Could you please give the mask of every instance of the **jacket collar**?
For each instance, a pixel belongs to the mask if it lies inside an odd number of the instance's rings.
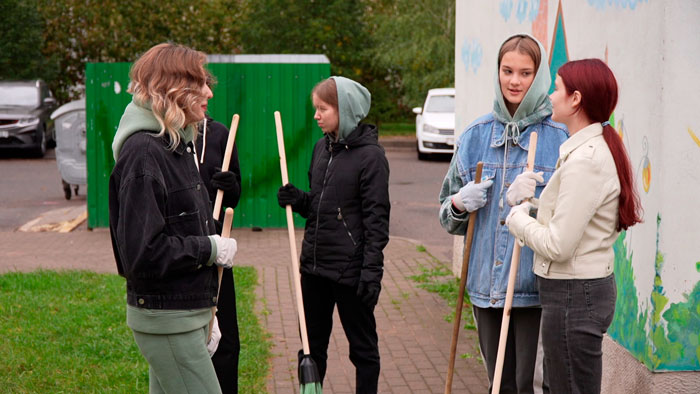
[[[565,161],[572,152],[585,143],[594,137],[601,136],[603,131],[601,124],[596,122],[585,127],[574,134],[560,146],[559,150],[560,156],[560,161]]]

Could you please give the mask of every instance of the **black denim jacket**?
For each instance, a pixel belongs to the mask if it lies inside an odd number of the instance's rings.
[[[109,189],[110,235],[119,274],[127,279],[127,304],[137,307],[151,309],[193,309],[210,307],[216,304],[217,284],[216,268],[209,262],[212,250],[208,235],[216,233],[208,196],[194,161],[192,148],[181,143],[173,152],[167,149],[169,139],[147,132],[136,132],[125,141],[110,178]]]

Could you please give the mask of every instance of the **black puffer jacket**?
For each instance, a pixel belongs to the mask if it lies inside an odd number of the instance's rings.
[[[389,239],[389,225],[390,205],[388,189],[389,167],[383,148],[379,145],[376,126],[360,123],[354,131],[345,139],[345,143],[332,142],[328,135],[319,140],[315,146],[309,172],[310,192],[304,194],[303,201],[296,206],[298,212],[307,219],[301,255],[301,272],[321,276],[346,285],[356,286],[359,280],[380,282],[383,274],[383,250]]]

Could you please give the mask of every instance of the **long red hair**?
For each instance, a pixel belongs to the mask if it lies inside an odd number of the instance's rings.
[[[598,59],[584,59],[568,62],[561,66],[557,72],[565,86],[567,95],[571,95],[574,91],[579,91],[581,95],[581,109],[592,122],[606,122],[610,117],[617,103],[618,97],[618,86],[614,74],[604,62]],[[635,188],[631,164],[622,140],[612,126],[606,125],[603,129],[603,136],[613,156],[621,188],[619,200],[618,231],[625,230],[637,223],[641,222],[642,210],[639,198]]]

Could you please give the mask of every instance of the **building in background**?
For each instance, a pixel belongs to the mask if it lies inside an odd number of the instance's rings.
[[[698,205],[700,190],[700,75],[697,71],[700,61],[700,3],[694,0],[665,1],[655,0],[457,0],[455,54],[456,138],[473,119],[492,110],[492,104],[485,96],[493,96],[493,84],[499,46],[507,36],[521,32],[532,34],[546,46],[553,80],[559,67],[568,60],[599,57],[611,67],[619,82],[620,98],[611,120],[628,150],[644,212],[644,222],[621,234],[615,245],[615,273],[618,290],[615,318],[604,341],[603,393],[700,393],[700,209]],[[459,273],[463,240],[455,237],[454,270]]]

